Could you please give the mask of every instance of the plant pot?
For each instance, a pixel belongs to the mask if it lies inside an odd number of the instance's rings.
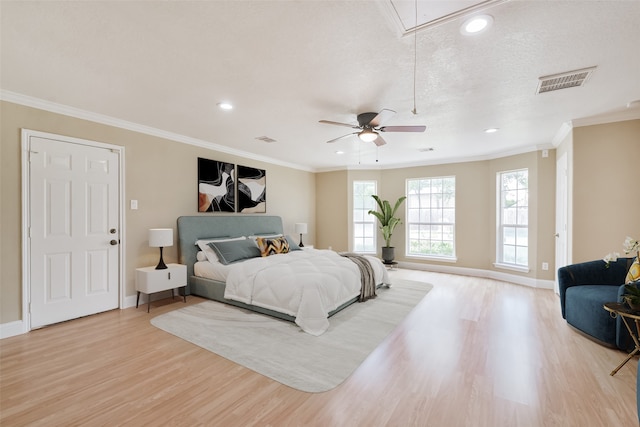
[[[393,247],[382,247],[382,257],[384,264],[388,264],[392,263],[395,257],[395,248]]]

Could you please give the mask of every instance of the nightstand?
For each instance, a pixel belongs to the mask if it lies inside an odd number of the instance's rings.
[[[151,294],[168,290],[172,290],[172,299],[174,296],[174,288],[186,287],[187,281],[187,270],[186,265],[176,264],[168,264],[166,269],[155,269],[155,267],[145,267],[136,269],[136,287],[137,293],[136,308],[138,308],[140,292],[147,294],[148,305],[147,312],[150,310]],[[184,302],[186,302],[186,291],[184,294]]]

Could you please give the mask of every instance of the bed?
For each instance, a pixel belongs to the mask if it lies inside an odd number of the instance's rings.
[[[223,265],[214,262],[213,274],[206,274],[211,268],[202,249],[206,249],[202,242],[223,242],[246,239],[268,238],[284,236],[282,220],[279,216],[259,215],[217,215],[212,216],[182,216],[177,219],[179,252],[179,262],[187,266],[188,283],[185,293],[233,305],[296,323],[304,331],[313,335],[321,335],[329,326],[329,317],[359,300],[361,291],[361,274],[363,259],[370,265],[369,271],[377,287],[389,283],[386,269],[380,260],[370,256],[357,259],[350,259],[333,251],[308,248],[296,250],[297,245],[289,237],[288,242],[292,245],[290,253],[264,257],[259,256]],[[236,243],[213,243],[212,247],[217,250],[223,245]],[[271,302],[275,299],[287,301],[283,306]]]

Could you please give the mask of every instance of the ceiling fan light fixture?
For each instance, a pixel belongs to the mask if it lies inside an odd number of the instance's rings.
[[[476,35],[486,31],[486,30],[490,28],[493,22],[493,17],[490,15],[483,14],[485,15],[478,15],[471,17],[464,21],[460,29],[461,33],[464,35]]]
[[[372,142],[376,140],[378,136],[378,133],[370,129],[365,129],[358,133],[358,136],[362,141],[367,142]]]

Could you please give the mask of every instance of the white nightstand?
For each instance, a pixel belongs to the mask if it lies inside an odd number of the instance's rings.
[[[151,294],[162,291],[171,290],[173,299],[175,288],[186,287],[187,281],[187,270],[186,265],[176,264],[168,264],[166,269],[155,269],[155,267],[145,267],[136,269],[136,287],[137,293],[136,308],[138,307],[140,294],[141,292],[147,294],[148,306],[148,313],[150,309]],[[186,302],[186,292],[184,292],[184,302]]]

